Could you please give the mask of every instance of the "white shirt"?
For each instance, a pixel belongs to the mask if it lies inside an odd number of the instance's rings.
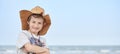
[[[23,48],[22,50],[23,46],[27,43],[30,43],[29,37],[30,39],[32,37],[31,33],[26,30],[23,30],[19,35],[18,37],[16,46],[18,50],[17,49],[17,54],[26,54],[28,53],[24,52]],[[45,46],[43,47],[48,48],[47,46],[45,37],[41,36],[43,37],[39,36],[37,36],[33,34],[33,37],[39,39],[40,37],[40,41],[46,44],[45,45]]]

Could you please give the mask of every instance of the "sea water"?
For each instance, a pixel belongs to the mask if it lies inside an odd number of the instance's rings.
[[[50,53],[53,54],[120,54],[120,46],[49,46],[50,50]],[[17,54],[17,51],[15,46],[0,46],[0,54]]]

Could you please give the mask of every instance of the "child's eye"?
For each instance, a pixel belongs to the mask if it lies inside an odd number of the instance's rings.
[[[41,22],[38,22],[38,24],[41,24]]]
[[[34,23],[35,23],[35,21],[31,22]]]

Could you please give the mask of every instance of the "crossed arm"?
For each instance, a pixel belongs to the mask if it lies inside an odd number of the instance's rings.
[[[38,54],[50,54],[49,49],[48,48],[44,48],[39,46],[30,44],[31,43],[26,43],[24,46],[24,50],[28,52],[32,52]]]

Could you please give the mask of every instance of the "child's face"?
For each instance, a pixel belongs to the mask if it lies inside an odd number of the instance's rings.
[[[37,34],[42,28],[43,26],[43,21],[45,21],[41,18],[37,18],[31,17],[30,21],[28,22],[29,26],[29,30],[33,33]]]

